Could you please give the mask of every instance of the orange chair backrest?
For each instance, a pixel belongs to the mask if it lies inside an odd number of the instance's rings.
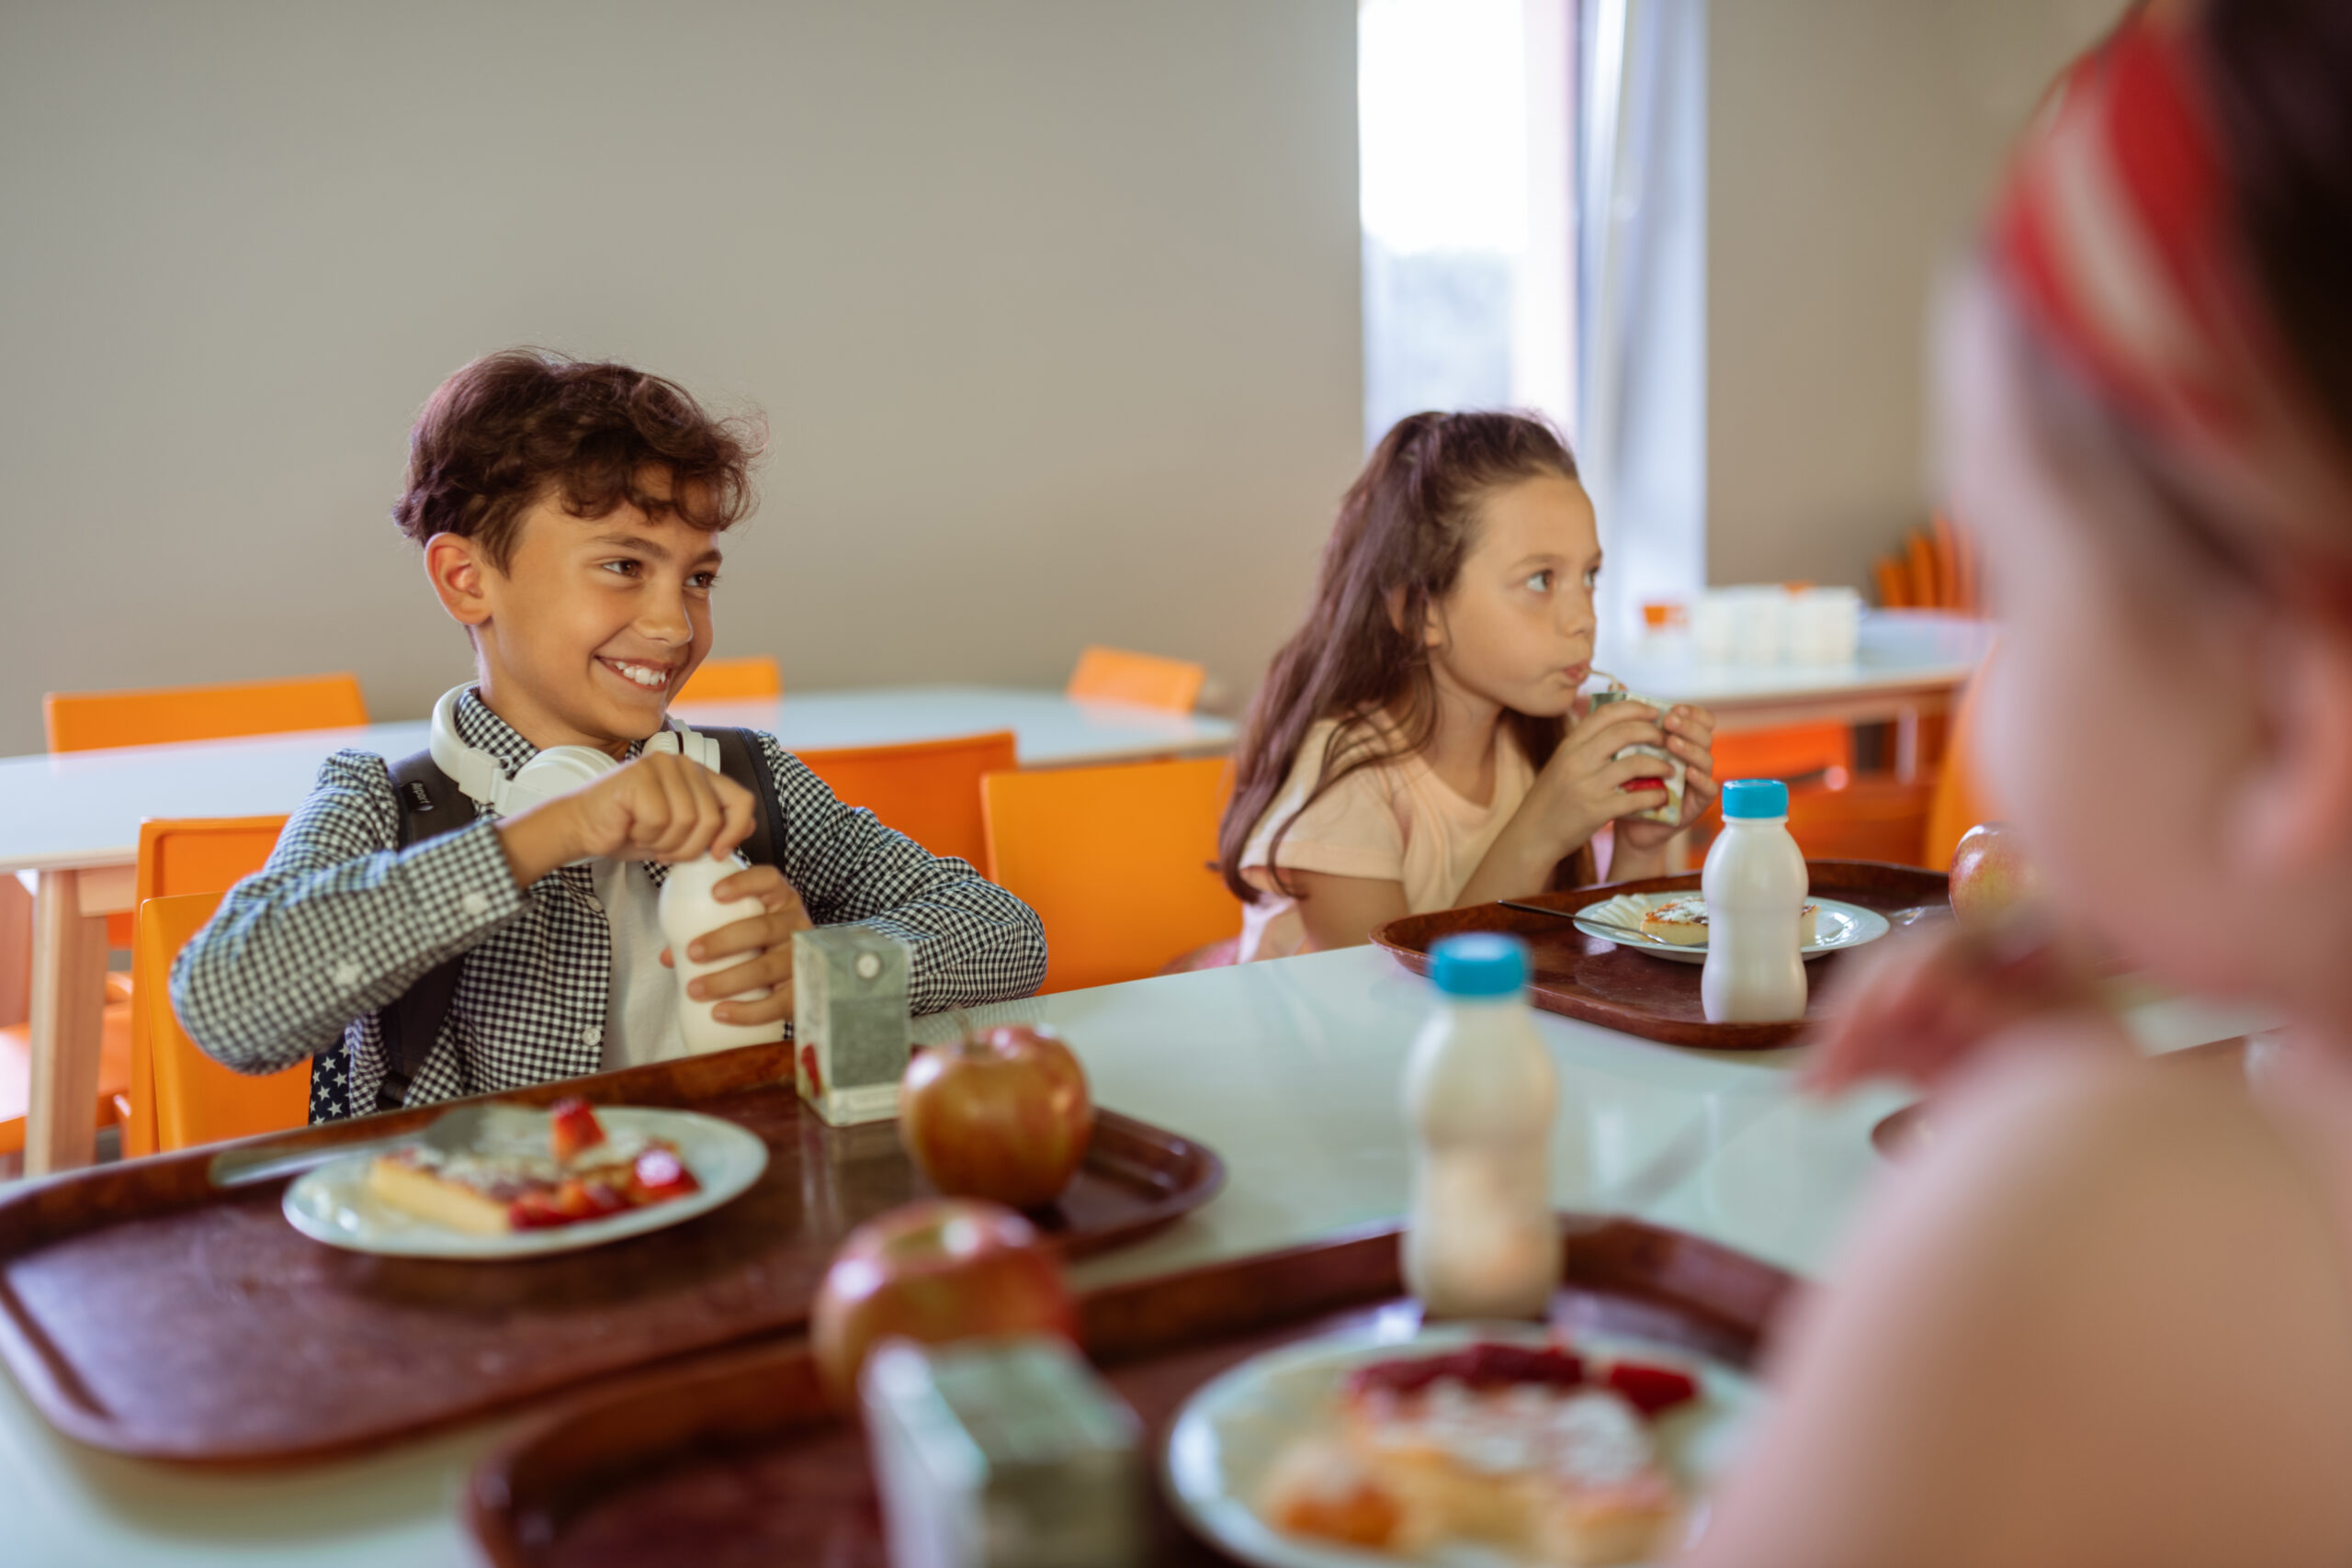
[[[706,659],[673,698],[678,702],[737,700],[780,697],[783,690],[779,662],[773,657],[754,656],[730,659]]]
[[[1927,781],[1905,783],[1886,774],[1839,774],[1832,775],[1834,787],[1802,787],[1790,790],[1788,829],[1807,859],[1849,859],[1918,865],[1932,787]]]
[[[149,818],[141,823],[135,900],[194,893],[222,892],[264,866],[288,818],[283,815],[212,818]]]
[[[907,835],[935,854],[959,856],[980,867],[987,863],[987,840],[981,804],[981,780],[985,774],[1012,771],[1017,765],[1015,733],[1000,731],[937,740],[801,752],[797,756],[847,804],[870,809],[885,825]]]
[[[1192,711],[1206,677],[1204,665],[1100,646],[1084,649],[1066,688],[1066,694],[1076,699],[1117,702],[1179,712]]]
[[[1716,780],[1757,778],[1793,780],[1839,768],[1850,772],[1854,764],[1852,729],[1839,723],[1815,723],[1715,736],[1713,745]]]
[[[1945,753],[1928,808],[1920,863],[1935,870],[1947,870],[1959,841],[1973,826],[2004,816],[1988,792],[1977,769],[1982,751],[1982,694],[1995,652],[1990,653],[1965,687],[1952,716]]]
[[[991,774],[983,781],[991,877],[1035,908],[1045,926],[1050,962],[1042,992],[1060,991],[1149,976],[1193,949],[1238,934],[1243,910],[1216,872],[1218,819],[1229,789],[1229,761],[1216,758]]]
[[[139,908],[133,954],[134,986],[131,1007],[134,1052],[143,1037],[152,1059],[159,1148],[172,1150],[304,1125],[308,1121],[311,1062],[258,1077],[236,1074],[208,1056],[188,1038],[168,1004],[168,972],[178,952],[216,910],[222,894],[211,892],[147,899]]]
[[[43,698],[49,750],[54,752],[207,739],[367,725],[368,714],[356,676],[342,673],[277,682],[215,684],[88,693],[51,693]]]
[[[217,896],[264,865],[288,819],[282,815],[228,818],[152,818],[141,822],[134,908],[151,899],[194,894]],[[134,984],[130,1043],[129,1112],[122,1124],[123,1152],[128,1158],[153,1153],[160,1146],[154,1051],[152,1039],[142,1034],[138,1005],[141,993]],[[124,945],[135,945],[135,933]]]

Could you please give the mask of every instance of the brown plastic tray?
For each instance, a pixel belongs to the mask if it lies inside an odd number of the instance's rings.
[[[834,1130],[803,1110],[792,1086],[789,1048],[778,1044],[641,1066],[497,1097],[529,1104],[577,1093],[597,1103],[684,1107],[741,1122],[770,1145],[771,1162],[754,1188],[717,1210],[673,1227],[573,1253],[496,1263],[390,1258],[345,1251],[304,1238],[282,1218],[283,1179],[223,1193],[209,1185],[209,1148],[96,1168],[0,1197],[0,1356],[41,1412],[66,1435],[97,1447],[146,1457],[213,1461],[288,1461],[344,1450],[487,1411],[589,1379],[754,1336],[799,1330],[833,1247],[853,1225],[931,1190],[899,1146],[895,1122]],[[1205,1202],[1223,1184],[1223,1163],[1205,1146],[1122,1115],[1102,1111],[1088,1156],[1061,1201],[1034,1217],[1066,1255],[1087,1254],[1138,1236]],[[425,1124],[439,1108],[324,1126],[277,1142],[332,1145]]]
[[[803,1343],[729,1353],[568,1404],[503,1443],[477,1468],[465,1503],[469,1527],[496,1568],[619,1568],[655,1562],[694,1562],[697,1568],[886,1568],[880,1518],[862,1439],[826,1411]],[[1397,1230],[1388,1227],[1100,1292],[1083,1303],[1086,1348],[1143,1419],[1155,1454],[1167,1425],[1191,1392],[1246,1357],[1295,1339],[1351,1325],[1401,1297]],[[1554,1303],[1554,1320],[1578,1328],[1631,1334],[1745,1367],[1793,1280],[1775,1268],[1685,1234],[1628,1221],[1566,1217],[1565,1287]],[[1154,1488],[1150,1563],[1169,1566],[1230,1562],[1180,1525]]]
[[[1472,931],[1505,931],[1528,942],[1533,973],[1530,997],[1535,1005],[1563,1015],[1671,1044],[1719,1050],[1768,1050],[1794,1043],[1820,1015],[1826,986],[1846,958],[1834,953],[1806,963],[1812,988],[1804,1021],[1758,1024],[1714,1024],[1706,1021],[1699,989],[1702,965],[1649,955],[1582,932],[1569,919],[1489,904],[1407,917],[1374,931],[1373,940],[1418,973],[1428,974],[1430,947],[1443,937]],[[1918,919],[1949,912],[1949,879],[1944,874],[1882,863],[1815,859],[1807,862],[1811,892],[1889,914]],[[1701,874],[1693,873],[1591,886],[1515,900],[1571,912],[1623,893],[1698,890]]]

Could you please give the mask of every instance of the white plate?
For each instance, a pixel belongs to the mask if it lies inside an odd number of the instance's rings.
[[[1168,1495],[1186,1521],[1221,1550],[1260,1568],[1373,1568],[1409,1562],[1430,1568],[1515,1568],[1522,1560],[1491,1546],[1451,1541],[1412,1559],[1345,1548],[1276,1531],[1256,1513],[1257,1493],[1284,1443],[1332,1425],[1334,1395],[1354,1366],[1412,1350],[1440,1350],[1484,1339],[1542,1344],[1546,1335],[1532,1324],[1456,1324],[1402,1337],[1384,1335],[1378,1325],[1288,1346],[1250,1359],[1193,1393],[1171,1424],[1161,1461]],[[1747,1374],[1688,1353],[1612,1336],[1578,1333],[1572,1339],[1579,1353],[1654,1361],[1688,1370],[1701,1382],[1700,1399],[1659,1418],[1655,1427],[1668,1468],[1686,1499],[1696,1501],[1723,1473],[1762,1395]]]
[[[1892,927],[1884,915],[1859,905],[1813,896],[1806,900],[1817,906],[1816,939],[1800,950],[1807,961],[1833,952],[1858,947],[1885,935]],[[1703,963],[1707,950],[1706,943],[1682,945],[1667,942],[1614,924],[1605,924],[1579,910],[1574,919],[1578,931],[1633,950],[1679,962]],[[1621,895],[1606,903],[1626,912],[1636,900],[1647,908],[1691,896],[1689,892],[1648,895]],[[1640,917],[1636,911],[1631,923],[1637,924]]]
[[[533,1257],[577,1249],[670,1226],[709,1212],[743,1192],[758,1179],[768,1161],[768,1147],[760,1137],[734,1122],[697,1113],[667,1109],[597,1106],[595,1114],[607,1131],[659,1136],[672,1142],[701,1189],[692,1195],[571,1224],[483,1236],[446,1227],[381,1202],[368,1190],[366,1178],[374,1154],[356,1155],[316,1168],[288,1185],[282,1210],[290,1224],[312,1238],[342,1248],[390,1256],[490,1260]]]

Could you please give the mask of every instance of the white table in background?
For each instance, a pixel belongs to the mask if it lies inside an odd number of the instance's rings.
[[[0,872],[34,873],[34,964],[29,1035],[32,1073],[25,1150],[28,1173],[71,1168],[91,1158],[106,946],[103,917],[132,907],[139,823],[149,817],[232,817],[290,813],[311,789],[322,759],[336,750],[356,749],[398,758],[424,749],[428,727],[413,720],[355,728],[0,760]],[[1236,731],[1229,720],[1122,705],[1075,701],[1057,693],[1000,688],[943,686],[794,694],[783,701],[681,705],[682,720],[770,729],[796,750],[919,741],[1011,728],[1024,766],[1057,766],[1224,751]]]
[[[1918,724],[1921,717],[1946,712],[1954,691],[1971,677],[1991,645],[1994,630],[1990,623],[1937,611],[1871,611],[1862,615],[1858,657],[1851,663],[1810,665],[1784,663],[1741,665],[1622,660],[1611,669],[1633,691],[1667,701],[1702,704],[1715,712],[1719,733],[1730,734],[1812,722],[1894,723],[1896,728],[1895,773],[1906,782],[1915,777],[1918,761]]]
[[[1082,1288],[1251,1255],[1400,1215],[1407,1201],[1408,1156],[1398,1092],[1406,1055],[1431,1003],[1429,988],[1375,949],[1363,948],[1069,993],[981,1010],[979,1018],[1044,1020],[1064,1032],[1086,1066],[1097,1101],[1204,1141],[1227,1162],[1228,1186],[1212,1203],[1153,1238],[1080,1265]],[[457,1568],[478,1562],[458,1520],[466,1472],[513,1422],[489,1421],[359,1457],[274,1472],[170,1467],[96,1453],[58,1438],[6,1377],[0,1383],[0,1562],[48,1568],[137,1568],[143,1564],[304,1568]],[[1542,1013],[1537,1023],[1561,1074],[1561,1112],[1552,1146],[1554,1200],[1565,1209],[1591,1204],[1673,1145],[1692,1158],[1681,1179],[1661,1189],[1642,1214],[1819,1278],[1879,1165],[1868,1132],[1904,1098],[1880,1089],[1821,1108],[1787,1093],[1792,1053],[1715,1054],[1675,1049]],[[2169,1049],[2242,1033],[2262,1021],[2179,1001],[2139,1008],[2128,1021],[2148,1049]]]

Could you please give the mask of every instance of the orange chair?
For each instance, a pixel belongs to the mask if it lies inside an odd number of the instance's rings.
[[[150,819],[141,823],[134,903],[164,895],[221,892],[265,863],[287,818],[281,816],[212,819]],[[102,1015],[97,1122],[119,1123],[126,1158],[154,1152],[157,1146],[152,1055],[141,1037],[135,1014],[133,976],[115,972],[107,976],[107,1003]],[[29,1035],[25,1025],[0,1027],[0,1154],[21,1151],[29,1084]],[[118,945],[132,945],[128,933]],[[128,912],[109,920],[130,920]]]
[[[779,662],[771,656],[756,656],[729,659],[707,659],[674,696],[677,703],[776,698],[782,695],[783,685]]]
[[[97,693],[50,693],[43,699],[49,750],[57,752],[362,726],[369,722],[356,676],[346,673],[274,682],[121,690]],[[133,931],[130,912],[109,916],[109,946],[129,947]]]
[[[985,774],[1011,771],[1018,767],[1014,732],[1001,731],[937,740],[801,752],[797,755],[846,803],[872,810],[884,824],[903,833],[936,854],[959,856],[978,866],[987,864],[988,846],[981,803],[981,781]]]
[[[282,815],[229,818],[148,819],[141,824],[135,896],[138,906],[154,898],[198,894],[219,895],[265,864],[287,820]],[[159,1146],[158,1098],[152,1036],[140,1029],[138,1009],[132,1008],[128,1032],[128,1090],[114,1100],[126,1158],[155,1152]]]
[[[223,894],[210,892],[147,899],[139,906],[134,950],[133,1033],[147,1043],[152,1055],[158,1147],[170,1151],[307,1124],[311,1066],[307,1059],[286,1070],[261,1077],[240,1076],[206,1055],[186,1034],[168,1004],[168,972],[179,950],[213,914]]]
[[[1920,863],[1939,871],[1948,868],[1961,838],[1973,826],[2004,816],[1975,770],[1975,760],[1981,751],[1981,698],[1984,671],[1990,663],[1990,655],[1965,688],[1951,718],[1946,754],[1928,808]]]
[[[1832,721],[1715,736],[1713,747],[1717,780],[1763,778],[1794,781],[1837,769],[1850,771],[1854,764],[1853,731],[1849,727]]]
[[[344,673],[277,682],[230,683],[88,693],[51,693],[42,699],[49,750],[53,752],[228,738],[269,733],[364,726],[369,721],[356,676]]]
[[[1036,908],[1045,925],[1049,956],[1045,993],[1151,976],[1179,955],[1239,933],[1242,909],[1216,872],[1218,820],[1229,784],[1229,763],[1222,758],[994,773],[981,781],[991,877]]]
[[[1904,782],[1888,773],[1852,773],[1841,769],[1834,771],[1822,785],[1791,790],[1788,828],[1807,858],[1867,860],[1911,865],[1923,864],[1921,851],[1934,784],[1927,780]]]
[[[1098,646],[1085,648],[1065,690],[1074,699],[1117,702],[1178,712],[1189,712],[1194,707],[1206,676],[1204,665]]]

